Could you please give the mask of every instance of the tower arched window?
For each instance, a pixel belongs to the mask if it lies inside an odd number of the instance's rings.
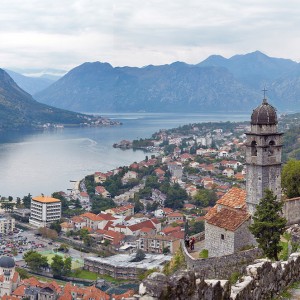
[[[252,141],[251,144],[251,156],[257,156],[257,145],[256,141]]]
[[[268,154],[270,156],[274,155],[274,149],[275,143],[272,139],[269,143]]]

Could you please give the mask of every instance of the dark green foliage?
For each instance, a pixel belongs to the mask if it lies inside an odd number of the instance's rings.
[[[27,252],[26,252],[23,257],[24,257],[24,260],[27,264],[30,269],[34,271],[39,271],[44,268],[48,267],[48,264],[47,257],[42,255],[35,251],[31,250]]]
[[[217,196],[214,190],[200,189],[199,189],[197,193],[191,202],[197,206],[202,207],[214,206],[216,202],[217,198]]]
[[[145,257],[146,256],[144,252],[142,251],[144,250],[138,249],[136,253],[135,258],[130,261],[133,262],[138,262],[142,261]]]
[[[22,202],[23,200],[23,204],[25,208],[29,208],[30,209],[31,202],[32,196],[30,193],[28,195],[23,197]]]
[[[257,241],[259,246],[263,251],[268,258],[278,260],[279,253],[282,249],[280,242],[280,237],[284,232],[286,224],[286,219],[281,216],[283,204],[283,201],[278,201],[271,190],[265,190],[264,197],[260,201],[256,208],[256,211],[253,217],[253,224],[249,228],[251,232],[255,237]]]
[[[58,192],[54,192],[52,195],[52,197],[60,200],[61,202],[61,207],[62,213],[64,216],[64,211],[68,210],[69,206],[69,204],[66,198],[63,196]]]
[[[190,225],[189,231],[189,235],[193,235],[204,231],[205,227],[204,226],[204,221],[198,221],[194,222],[191,222]]]
[[[300,161],[298,160],[289,160],[284,166],[282,172],[282,187],[284,192],[288,198],[299,197],[300,195]]]
[[[166,194],[167,196],[167,198],[165,202],[165,206],[170,208],[177,209],[183,208],[184,200],[185,200],[189,197],[188,196],[185,190],[180,187],[179,184],[177,184],[171,185],[166,183],[162,188]]]
[[[59,255],[55,255],[52,259],[51,267],[54,277],[68,276],[71,272],[71,265],[72,261],[71,257],[67,257],[64,261],[63,257]]]
[[[91,212],[97,214],[107,209],[116,207],[116,205],[112,199],[110,198],[103,198],[102,196],[98,195],[97,196],[93,196],[91,200],[92,202]]]
[[[60,223],[62,223],[58,220],[50,224],[50,229],[56,230],[55,231],[59,234],[61,231],[61,227]]]

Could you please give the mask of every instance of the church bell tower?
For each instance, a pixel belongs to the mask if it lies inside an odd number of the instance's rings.
[[[246,186],[247,196],[246,200],[248,211],[252,216],[256,210],[256,206],[264,195],[264,190],[268,189],[272,190],[277,199],[281,199],[281,171],[282,135],[283,134],[278,132],[276,109],[268,103],[265,97],[264,98],[262,104],[253,111],[251,118],[251,131],[246,133],[247,138],[246,143]]]

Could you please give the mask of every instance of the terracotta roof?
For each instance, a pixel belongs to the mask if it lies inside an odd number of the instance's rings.
[[[33,286],[42,286],[42,283],[34,277],[29,277],[31,278],[25,279],[20,283],[22,283],[26,285]]]
[[[4,295],[3,295],[1,299],[4,300],[19,300],[19,298],[14,296]]]
[[[220,199],[217,202],[217,204],[222,204],[220,205],[227,206],[233,208],[244,208],[246,205],[246,191],[242,189],[234,187],[233,187]]]
[[[93,221],[101,221],[102,219],[102,218],[95,214],[93,213],[87,212],[81,215],[80,216],[80,217],[85,218],[87,218]]]
[[[27,288],[26,286],[22,284],[23,285],[20,285],[16,288],[12,294],[12,295],[20,297],[23,297],[25,293],[25,289]]]
[[[205,220],[208,220],[217,213],[217,206],[213,206],[215,207],[210,208],[204,217]]]
[[[19,278],[19,273],[16,271],[15,270],[12,280],[13,283],[17,283],[17,282]]]
[[[169,214],[168,213],[167,218],[172,217],[184,217],[184,215],[178,212],[174,212]]]
[[[161,232],[162,232],[166,235],[168,235],[173,232],[180,231],[181,231],[181,227],[179,226],[174,227],[172,226],[168,226],[164,228]]]
[[[153,223],[149,220],[148,220],[141,222],[127,227],[133,232],[139,230],[146,227],[147,228],[156,229],[156,228]]]
[[[171,232],[168,236],[170,236],[176,239],[184,239],[185,234],[184,231],[179,231],[175,232]]]
[[[61,202],[60,200],[55,198],[44,196],[36,196],[38,197],[33,197],[32,200],[43,203],[48,203]]]
[[[118,219],[114,217],[110,214],[106,213],[100,213],[97,215],[100,219],[101,217],[103,220],[112,221],[110,220],[115,220]]]
[[[239,210],[235,210],[224,208],[223,208],[218,212],[208,219],[207,218],[207,223],[230,231],[234,231],[241,225],[250,218],[250,214],[245,211]]]
[[[112,298],[115,300],[120,300],[125,299],[131,297],[135,294],[134,290],[129,290],[125,292],[125,293],[117,295],[116,294],[112,294]]]
[[[71,218],[72,222],[77,223],[82,223],[86,221],[82,218],[78,216],[75,216]]]

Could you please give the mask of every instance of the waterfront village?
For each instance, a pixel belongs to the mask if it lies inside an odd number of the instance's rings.
[[[254,248],[239,230],[248,224],[250,215],[244,211],[246,192],[245,179],[247,172],[245,163],[248,149],[253,157],[259,155],[253,152],[253,144],[247,146],[247,137],[245,133],[257,128],[261,128],[261,124],[254,124],[252,115],[251,128],[247,122],[231,123],[214,123],[192,124],[169,130],[161,130],[148,139],[118,142],[113,147],[141,149],[145,149],[145,159],[105,172],[98,171],[75,183],[74,188],[69,192],[56,192],[49,196],[26,196],[22,199],[2,198],[1,207],[5,212],[0,219],[1,248],[0,269],[0,299],[60,299],[140,299],[137,294],[140,281],[152,272],[159,271],[168,275],[176,270],[176,263],[181,259],[183,250],[194,261],[205,260],[206,258],[230,255],[241,249]],[[272,135],[279,139],[281,135],[272,129]],[[274,124],[267,124],[277,128],[277,117],[275,113]],[[213,227],[213,231],[203,231]]]

